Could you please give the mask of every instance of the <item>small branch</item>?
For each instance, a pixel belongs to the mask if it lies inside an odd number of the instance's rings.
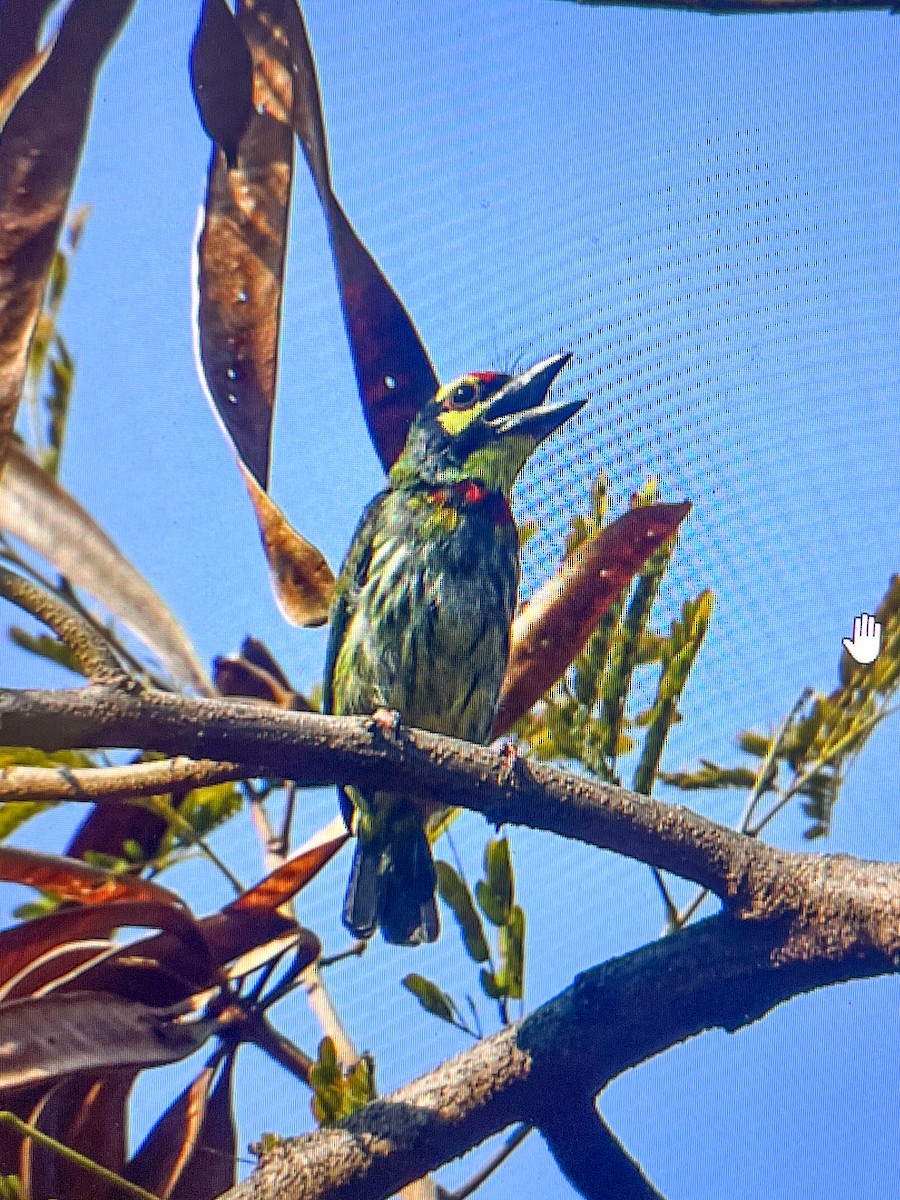
[[[798,714],[806,704],[813,693],[811,688],[805,688],[793,706],[770,744],[764,759],[759,768],[752,788],[748,795],[745,806],[738,823],[739,832],[746,833],[750,826],[757,807],[776,768],[777,758],[781,750]]]
[[[35,582],[0,565],[0,595],[45,624],[62,640],[72,653],[84,674],[96,684],[122,688],[133,682],[107,643],[96,630],[57,595],[45,589]]]
[[[360,957],[364,954],[370,943],[364,940],[357,940],[349,947],[332,955],[321,957],[318,961],[318,967],[320,971],[324,969],[335,965],[351,958]]]
[[[677,931],[668,937],[580,974],[570,987],[524,1020],[484,1040],[414,1082],[356,1112],[339,1125],[282,1142],[262,1159],[254,1175],[225,1194],[232,1200],[382,1200],[515,1123],[541,1127],[566,1170],[587,1187],[586,1166],[556,1127],[546,1097],[566,1097],[558,1119],[567,1123],[569,1106],[582,1105],[581,1121],[586,1121],[592,1097],[617,1076],[682,1041],[714,1027],[734,1031],[755,1021],[792,996],[844,980],[900,970],[900,867],[883,864],[864,864],[849,858],[811,861],[802,872],[789,871],[785,888],[804,899],[798,917],[737,921],[724,914]],[[608,1134],[601,1148],[608,1169],[629,1174],[621,1149]],[[590,1196],[657,1196],[644,1180],[642,1192],[584,1191]],[[601,1130],[591,1129],[593,1146],[600,1146]],[[641,1179],[631,1171],[631,1186],[637,1190]]]
[[[125,802],[180,790],[198,788],[245,779],[246,771],[240,764],[177,757],[164,760],[101,768],[71,768],[63,766],[56,768],[14,766],[0,769],[0,801],[63,801],[101,804],[105,802]]]
[[[575,1189],[587,1200],[664,1200],[662,1194],[655,1189],[602,1119],[589,1099],[568,1096],[557,1108],[551,1110],[541,1122],[540,1131],[560,1169]]]
[[[130,1196],[137,1200],[158,1200],[151,1193],[60,1142],[30,1125],[13,1113],[5,1110],[0,1112],[0,1125],[6,1125],[21,1136],[32,1140],[102,1181],[115,1192],[120,1192]]]
[[[495,751],[416,730],[387,734],[367,717],[333,717],[220,700],[197,699],[149,690],[131,694],[108,688],[91,687],[67,692],[19,692],[0,689],[0,723],[5,744],[36,746],[43,749],[129,747],[243,763],[247,776],[289,778],[306,787],[338,783],[439,795],[443,802],[481,812],[493,825],[520,824],[566,836],[629,856],[696,882],[729,901],[738,896],[748,867],[775,870],[779,852],[708,820],[689,809],[575,775],[539,762],[518,761],[511,771],[507,758]]]
[[[307,968],[300,978],[305,989],[309,1006],[317,1020],[324,1036],[331,1038],[334,1043],[338,1059],[345,1066],[350,1066],[359,1060],[359,1055],[341,1020],[329,993],[320,976],[317,964],[313,963]]]
[[[245,1040],[250,1041],[276,1061],[287,1071],[309,1087],[310,1081],[310,1072],[314,1064],[313,1060],[291,1041],[271,1026],[264,1017],[248,1021],[242,1032]]]
[[[242,883],[210,845],[207,840],[194,829],[189,822],[169,801],[162,797],[156,797],[151,805],[167,823],[179,829],[189,843],[197,847],[200,853],[209,860],[229,882],[237,895],[242,895],[245,889]]]
[[[459,1188],[451,1192],[445,1191],[446,1200],[466,1200],[486,1182],[525,1140],[532,1131],[532,1127],[528,1125],[519,1125],[503,1144],[471,1178]]]

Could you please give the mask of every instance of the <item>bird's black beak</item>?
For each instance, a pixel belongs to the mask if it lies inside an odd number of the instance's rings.
[[[554,404],[545,403],[552,384],[559,373],[571,361],[572,355],[568,353],[548,358],[514,377],[495,394],[484,414],[484,418],[499,436],[523,435],[540,442],[561,426],[584,407],[585,400],[566,401]]]

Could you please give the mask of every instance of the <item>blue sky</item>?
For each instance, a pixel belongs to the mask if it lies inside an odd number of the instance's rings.
[[[548,446],[519,490],[518,507],[544,523],[527,556],[526,587],[535,586],[556,561],[566,520],[603,466],[619,510],[647,475],[659,475],[664,498],[695,501],[662,605],[668,615],[704,586],[717,592],[714,623],[665,763],[674,769],[703,754],[726,759],[739,728],[776,725],[804,685],[833,687],[841,640],[860,611],[873,608],[898,567],[900,322],[900,90],[895,79],[900,25],[886,14],[712,18],[549,3],[418,3],[304,5],[323,90],[337,195],[411,312],[443,378],[571,349],[576,357],[560,386],[591,401],[570,434]],[[63,478],[179,613],[205,658],[233,649],[248,631],[266,639],[303,687],[320,678],[324,635],[286,628],[273,605],[249,504],[196,378],[191,343],[191,245],[209,150],[188,94],[186,62],[195,5],[139,5],[103,76],[76,199],[93,207],[63,316],[79,375]],[[895,1191],[897,982],[875,981],[802,999],[741,1034],[699,1038],[615,1083],[602,1106],[616,1131],[671,1200],[760,1195],[854,1197]],[[322,221],[307,179],[298,172],[285,311],[272,492],[294,522],[338,565],[360,510],[383,479],[359,411]],[[580,968],[653,938],[662,918],[646,869],[611,856],[517,830],[511,834],[529,921],[529,1006],[563,988]],[[333,971],[334,994],[359,1045],[375,1050],[385,1090],[462,1048],[463,1040],[428,1018],[410,1039],[419,1012],[397,983],[411,969],[463,990],[474,984],[451,936],[414,954],[376,945],[362,961]],[[877,734],[846,785],[828,849],[895,859],[898,854],[896,723]],[[287,1134],[309,1126],[307,1097],[248,1054],[240,1078],[244,1144],[268,1128]],[[571,1193],[534,1137],[480,1194],[565,1196]],[[342,945],[336,917],[347,863],[341,858],[300,915]],[[248,881],[261,869],[251,831],[240,823],[221,835],[219,849]],[[486,832],[474,816],[458,823],[459,850],[474,871]],[[45,679],[35,663],[4,650],[4,682],[25,686]],[[200,912],[226,899],[216,879],[182,875]],[[306,1046],[316,1035],[299,996],[280,1016]],[[334,811],[332,794],[310,795],[301,824],[312,829]],[[719,820],[735,820],[740,800],[712,795],[702,809]],[[773,836],[797,846],[802,825],[788,816]],[[134,1122],[141,1129],[154,1097],[148,1086]]]

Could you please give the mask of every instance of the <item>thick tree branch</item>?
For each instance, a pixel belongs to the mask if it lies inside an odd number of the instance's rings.
[[[900,968],[900,871],[868,866],[844,859],[809,882],[809,910],[794,920],[739,921],[722,914],[579,975],[571,986],[524,1021],[482,1042],[411,1084],[359,1111],[337,1128],[322,1130],[281,1143],[246,1181],[226,1194],[230,1200],[380,1200],[518,1121],[541,1128],[571,1180],[590,1197],[605,1193],[588,1189],[584,1163],[565,1142],[559,1127],[571,1108],[586,1120],[588,1099],[624,1071],[698,1033],[717,1027],[734,1031],[758,1019],[784,1000],[814,988]],[[595,1145],[604,1140],[603,1161],[637,1190],[643,1177],[628,1169],[627,1157],[595,1127],[592,1132]],[[877,949],[870,943],[873,930],[885,931],[884,945]],[[843,923],[843,936],[829,937],[838,913]],[[557,1113],[547,1113],[548,1096],[561,1106]],[[645,1180],[645,1191],[632,1190],[633,1196],[655,1196]]]
[[[589,1097],[575,1096],[564,1099],[542,1120],[541,1132],[561,1171],[580,1194],[590,1200],[664,1200],[662,1194],[656,1190],[600,1117]]]
[[[493,824],[523,824],[612,850],[694,881],[733,902],[745,891],[749,867],[770,874],[779,867],[779,852],[719,826],[688,809],[574,775],[540,763],[514,762],[496,751],[406,728],[393,735],[368,718],[329,717],[231,701],[196,699],[153,690],[126,692],[113,688],[89,687],[68,692],[0,691],[0,743],[45,749],[119,747],[243,763],[248,774],[292,779],[305,786],[346,783],[368,786],[408,787],[413,793],[438,795],[446,803],[479,811]]]
[[[243,763],[247,773],[293,779],[308,786],[342,782],[425,791],[484,814],[493,822],[521,823],[623,853],[707,885],[727,902],[724,914],[580,975],[569,989],[527,1018],[389,1097],[366,1107],[338,1128],[322,1130],[276,1148],[251,1179],[228,1195],[234,1200],[297,1200],[386,1197],[516,1122],[541,1128],[576,1183],[584,1164],[560,1139],[556,1114],[546,1112],[548,1095],[582,1107],[619,1073],[709,1028],[738,1029],[798,993],[846,980],[900,969],[900,867],[841,857],[783,852],[726,829],[686,809],[547,767],[410,729],[391,734],[369,718],[335,718],[231,702],[188,699],[160,692],[91,687],[66,693],[0,691],[0,742],[52,750],[67,747],[135,747]],[[638,1188],[644,1184],[607,1139],[610,1162]]]

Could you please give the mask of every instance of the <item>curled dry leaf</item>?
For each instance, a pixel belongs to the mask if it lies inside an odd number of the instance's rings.
[[[280,20],[290,52],[294,83],[292,121],[317,188],[327,224],[338,280],[343,313],[365,417],[374,446],[385,469],[389,469],[403,448],[411,424],[423,404],[438,390],[439,382],[421,339],[407,311],[349,221],[332,189],[322,106],[315,65],[302,14],[295,3],[284,4]],[[275,14],[283,7],[272,0],[254,0],[254,7]]]
[[[50,987],[94,957],[101,945],[113,945],[111,938],[116,929],[147,927],[178,935],[185,929],[184,917],[168,903],[160,903],[154,900],[120,900],[88,908],[63,908],[37,919],[26,921],[0,932],[0,1000],[28,995]],[[209,960],[206,952],[202,957]]]
[[[261,488],[268,487],[271,436],[276,390],[283,280],[294,151],[291,129],[270,110],[258,112],[264,87],[261,75],[277,52],[264,25],[257,19],[254,7],[243,5],[238,19],[241,33],[252,55],[256,104],[240,140],[240,156],[231,172],[222,154],[214,151],[210,164],[206,197],[197,244],[196,334],[199,361],[211,403],[239,457]]]
[[[217,1068],[207,1065],[161,1116],[127,1166],[124,1176],[162,1200],[213,1200],[234,1184],[236,1175],[237,1143],[232,1104],[233,1057],[229,1056],[222,1065],[213,1088]]]
[[[321,625],[327,621],[335,579],[324,555],[292,527],[282,512],[243,465],[239,464],[253,505],[269,569],[273,591],[279,608],[286,620],[296,625],[309,626]]]
[[[61,1080],[52,1086],[28,1115],[28,1122],[44,1133],[109,1170],[121,1173],[125,1163],[127,1135],[126,1105],[136,1074],[135,1070],[123,1070],[96,1077],[81,1075]],[[22,1143],[20,1170],[24,1194],[31,1197],[52,1196],[56,1200],[81,1200],[98,1195],[97,1177],[32,1139],[26,1138]]]
[[[0,845],[0,879],[52,893],[66,900],[85,905],[105,904],[115,900],[148,901],[166,905],[175,912],[183,914],[187,919],[188,909],[179,896],[155,883],[135,876],[115,874],[74,859],[4,845]]]
[[[213,676],[217,688],[222,695],[254,698],[296,711],[315,711],[311,702],[304,696],[296,691],[280,665],[266,646],[258,639],[248,636],[242,644],[239,654],[215,657],[213,664]]]
[[[84,589],[127,626],[161,661],[176,680],[204,695],[216,694],[188,636],[168,606],[82,506],[72,496],[17,445],[11,445],[7,464],[0,480],[0,530],[16,538],[40,555],[73,585]]]
[[[238,21],[224,0],[204,0],[199,25],[191,48],[190,61],[191,83],[201,122],[210,139],[223,150],[229,167],[236,166],[238,145],[253,113],[253,64],[248,46]]]
[[[0,470],[6,456],[26,374],[29,348],[41,306],[44,290],[77,169],[90,112],[96,75],[105,55],[133,6],[134,0],[72,0],[49,54],[21,93],[0,132]],[[23,19],[16,46],[6,49],[10,76],[19,71],[35,49],[33,41],[47,6],[9,2],[4,5],[2,25],[5,35]]]
[[[675,533],[692,506],[689,502],[670,504],[655,504],[635,508],[603,528],[579,548],[541,588],[518,615],[512,626],[510,659],[492,732],[495,737],[509,731],[517,720],[532,707],[562,675],[584,647],[596,625],[653,552]]]
[[[277,385],[277,365],[289,205],[294,156],[293,136],[289,123],[291,80],[283,42],[265,5],[242,5],[235,29],[252,56],[257,103],[240,137],[240,152],[231,171],[219,153],[212,157],[202,226],[197,245],[198,266],[197,327],[199,357],[211,402],[236,451],[257,519],[278,605],[286,619],[298,625],[317,625],[326,621],[334,577],[322,553],[293,529],[267,493],[272,425]]]
[[[14,1001],[0,1006],[0,1045],[4,1046],[0,1062],[0,1093],[60,1079],[81,1071],[97,1072],[135,1067],[141,1068],[174,1062],[193,1053],[217,1028],[213,1019],[180,1019],[180,1010],[152,1008],[145,1004],[98,992],[80,992]]]
[[[350,838],[342,820],[333,821],[296,853],[257,884],[228,905],[223,913],[237,914],[279,909],[286,904],[320,872]]]

